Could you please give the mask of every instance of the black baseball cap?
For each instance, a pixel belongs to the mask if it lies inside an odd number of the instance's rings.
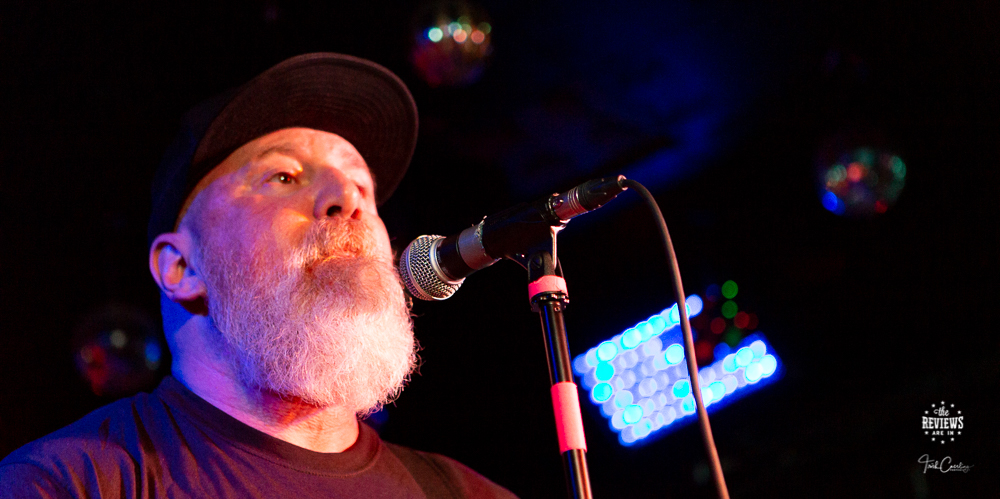
[[[386,68],[365,59],[334,53],[311,53],[290,58],[269,69],[242,86],[202,102],[184,115],[180,132],[165,154],[154,176],[152,191],[152,210],[148,228],[149,243],[161,233],[174,231],[183,204],[200,180],[238,148],[259,137],[284,128],[305,127],[337,134],[350,141],[365,160],[376,183],[376,201],[380,205],[392,194],[407,169],[416,144],[418,125],[416,105],[404,83]]]

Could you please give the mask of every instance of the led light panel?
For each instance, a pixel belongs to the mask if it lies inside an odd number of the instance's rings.
[[[695,404],[686,362],[677,304],[670,307],[603,342],[574,359],[573,367],[589,394],[589,400],[598,406],[623,445],[631,445],[653,434],[678,427],[694,420]],[[757,332],[745,337],[734,348],[721,341],[714,349],[716,361],[699,370],[699,379],[706,408],[710,413],[747,394],[777,379],[782,365],[761,333]],[[699,296],[691,295],[686,301],[689,318],[702,312],[703,302]]]

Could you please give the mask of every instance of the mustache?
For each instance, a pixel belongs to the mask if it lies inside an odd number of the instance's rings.
[[[379,258],[378,247],[374,232],[370,226],[360,220],[337,217],[322,220],[313,225],[306,234],[300,249],[306,263],[313,263],[333,258]]]

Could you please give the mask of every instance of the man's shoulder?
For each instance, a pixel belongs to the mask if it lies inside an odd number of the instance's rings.
[[[514,494],[458,461],[440,454],[415,450],[407,447],[386,442],[386,446],[403,464],[429,497],[517,498]]]
[[[0,461],[0,484],[24,483],[27,476],[33,477],[36,484],[40,480],[58,483],[67,488],[85,479],[87,474],[119,473],[134,462],[133,454],[137,449],[142,431],[140,415],[149,395],[140,394],[135,396],[117,401],[97,409],[71,424],[19,448]]]

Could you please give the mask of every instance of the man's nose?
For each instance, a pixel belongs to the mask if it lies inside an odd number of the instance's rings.
[[[317,220],[327,217],[341,216],[356,219],[361,218],[361,193],[358,186],[338,170],[332,170],[327,174],[325,174],[316,201],[314,209],[314,215]]]

